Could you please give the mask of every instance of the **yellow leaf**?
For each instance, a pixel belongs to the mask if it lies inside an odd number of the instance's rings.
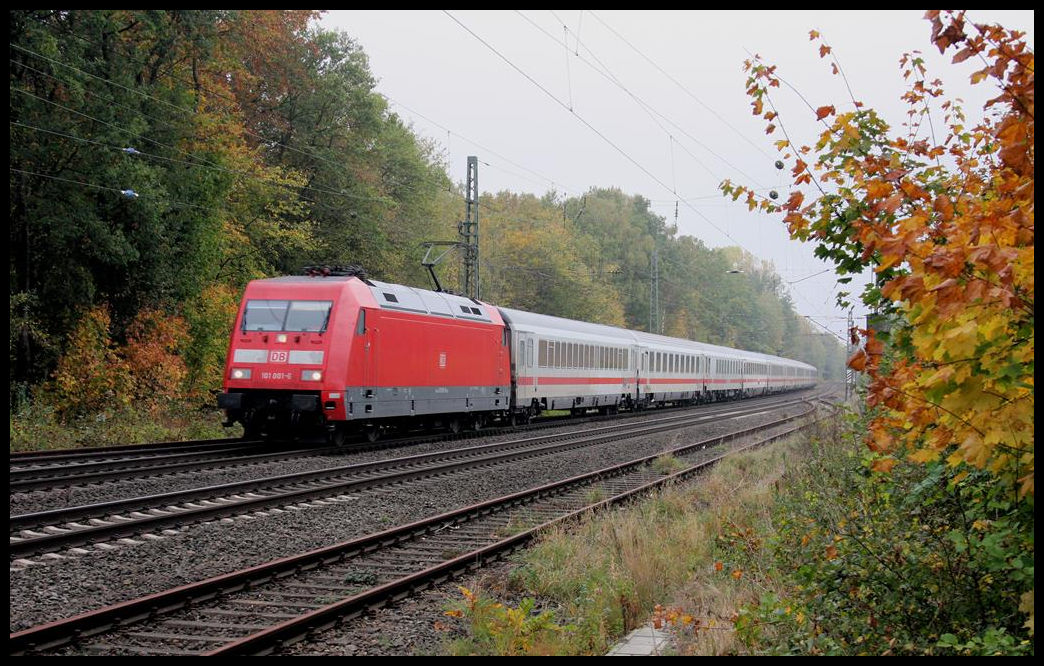
[[[921,449],[909,455],[908,459],[914,462],[925,463],[938,459],[940,452],[932,449]]]

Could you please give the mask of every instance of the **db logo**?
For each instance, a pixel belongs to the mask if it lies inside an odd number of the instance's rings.
[[[288,351],[271,351],[269,355],[269,363],[288,363]]]

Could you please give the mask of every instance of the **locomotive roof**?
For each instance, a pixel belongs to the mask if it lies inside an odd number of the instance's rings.
[[[261,282],[298,283],[310,283],[315,284],[321,282],[346,282],[350,280],[355,279],[354,276],[317,276],[295,275],[283,276],[262,279]]]

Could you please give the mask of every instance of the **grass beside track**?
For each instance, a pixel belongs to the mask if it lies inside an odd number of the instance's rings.
[[[150,411],[129,406],[82,418],[62,422],[50,407],[33,405],[11,413],[9,428],[11,452],[31,451],[139,444],[162,441],[181,441],[211,439],[242,436],[241,426],[226,429],[221,426],[223,416],[217,409],[202,409],[196,404],[172,402]]]
[[[578,525],[550,531],[533,547],[515,557],[513,569],[504,584],[477,590],[461,589],[462,597],[448,602],[448,615],[458,617],[468,635],[447,645],[449,654],[516,654],[601,655],[629,631],[650,621],[677,628],[685,654],[722,654],[743,652],[734,635],[732,619],[743,605],[755,602],[766,592],[766,578],[756,570],[771,565],[762,559],[761,542],[772,530],[773,501],[781,478],[804,455],[806,435],[727,459],[694,482],[669,489],[624,508],[601,513]],[[723,552],[734,553],[738,542],[744,552],[743,561],[723,561]],[[671,466],[673,460],[666,456],[656,463]]]

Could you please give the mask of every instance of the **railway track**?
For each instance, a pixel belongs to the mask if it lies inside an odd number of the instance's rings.
[[[625,421],[579,431],[549,434],[373,462],[356,464],[122,500],[12,516],[9,521],[9,556],[17,560],[66,548],[77,548],[119,539],[158,538],[157,533],[199,523],[321,499],[334,501],[371,489],[498,464],[602,444],[611,441],[697,425],[716,419],[737,418],[800,403],[796,400],[776,400],[754,404],[730,404],[688,413],[659,416],[639,423]]]
[[[426,433],[420,436],[410,435],[375,443],[353,442],[347,447],[335,447],[314,441],[250,440],[223,439],[113,447],[103,447],[73,451],[52,451],[12,453],[10,460],[9,491],[22,493],[132,479],[137,480],[190,472],[204,466],[213,470],[257,465],[310,455],[318,456],[368,450],[407,447],[428,442],[460,440],[498,433],[508,433],[606,421],[619,421],[621,416],[592,416],[578,418],[551,417],[536,419],[531,423],[495,429],[454,433]],[[721,403],[704,407],[711,409],[724,405],[741,403]],[[743,402],[771,401],[774,397]],[[632,416],[641,416],[647,413],[637,412]]]
[[[801,427],[815,409],[811,406],[799,415],[675,448],[668,452],[685,465],[683,470],[665,474],[652,463],[663,454],[656,454],[478,504],[346,542],[118,604],[11,634],[11,654],[102,654],[113,655],[266,654],[374,608],[460,574],[525,544],[542,529],[596,508],[620,502],[662,484],[690,477],[728,454],[713,447],[765,432],[761,439],[735,448],[750,448],[788,435]]]

